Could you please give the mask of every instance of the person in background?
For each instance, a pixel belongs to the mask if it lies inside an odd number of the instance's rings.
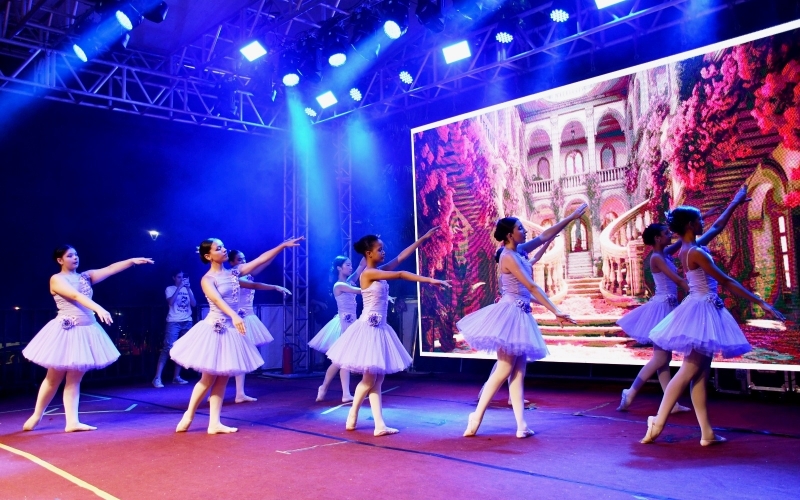
[[[196,306],[196,300],[190,286],[189,279],[182,270],[176,270],[172,275],[174,284],[166,288],[165,293],[169,309],[167,314],[164,341],[159,357],[155,375],[152,384],[155,388],[164,388],[161,378],[163,370],[169,357],[169,352],[176,340],[192,328],[192,308]],[[176,363],[172,383],[183,385],[189,383],[180,377],[181,366]]]

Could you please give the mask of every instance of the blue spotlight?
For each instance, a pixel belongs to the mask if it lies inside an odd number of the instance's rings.
[[[317,116],[317,112],[312,108],[310,107],[306,107],[304,111],[309,117],[313,117],[312,118]]]
[[[290,87],[296,86],[300,80],[299,76],[295,73],[290,73],[282,76],[282,82],[285,86]]]
[[[442,49],[445,60],[448,64],[471,57],[471,52],[467,41],[463,41]]]
[[[133,7],[130,3],[126,3],[117,10],[115,12],[115,17],[120,26],[121,26],[127,31],[131,31],[142,22],[143,18],[139,11]]]
[[[260,58],[267,54],[267,51],[258,40],[255,40],[241,48],[240,51],[245,58],[250,62]]]
[[[622,2],[626,0],[595,0],[598,9],[602,9]]]
[[[498,42],[505,44],[511,43],[514,39],[513,35],[511,33],[504,31],[500,31],[496,33],[495,38]]]
[[[409,72],[404,70],[400,72],[399,77],[402,82],[409,85],[413,83],[413,78]]]
[[[574,7],[574,2],[567,0],[554,0],[551,5],[550,10],[549,16],[551,20],[557,23],[562,23],[567,21],[571,17],[568,10],[571,6]]]
[[[331,91],[327,91],[321,95],[316,97],[317,101],[323,109],[325,109],[337,103],[338,101],[334,95]]]
[[[344,65],[347,59],[346,54],[342,52],[339,52],[329,56],[328,61],[330,65],[334,67],[338,67]]]
[[[119,10],[115,14],[116,19],[122,27],[129,31],[133,29],[132,23],[126,14]]]
[[[354,87],[350,89],[349,94],[352,99],[357,102],[361,101],[363,96],[361,92],[358,88]]]
[[[72,48],[77,57],[84,63],[88,61],[88,58],[86,52],[77,44],[73,44]]]
[[[391,39],[397,39],[407,31],[409,24],[409,0],[386,0],[380,4],[378,8],[382,12],[384,21],[383,29],[385,34]]]

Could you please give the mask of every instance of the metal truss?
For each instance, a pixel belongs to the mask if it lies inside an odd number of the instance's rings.
[[[284,240],[301,236],[307,237],[298,246],[284,251],[283,255],[284,287],[291,291],[291,295],[284,298],[284,345],[293,348],[293,370],[309,370],[310,362],[308,343],[311,324],[308,280],[309,270],[308,247],[308,172],[303,166],[308,164],[297,156],[309,154],[287,145],[284,148],[284,193],[283,224]]]
[[[333,141],[334,153],[333,161],[335,166],[338,194],[338,208],[341,242],[341,255],[352,259],[352,158],[350,152],[350,144],[348,136],[342,123],[337,123],[335,130],[335,140]]]

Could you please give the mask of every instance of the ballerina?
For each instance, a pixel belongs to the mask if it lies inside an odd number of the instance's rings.
[[[703,219],[698,209],[682,205],[671,212],[668,218],[669,228],[682,237],[679,257],[689,283],[690,293],[675,310],[650,331],[650,340],[665,351],[676,351],[684,354],[685,358],[679,370],[666,387],[657,416],[650,416],[647,420],[647,432],[641,443],[651,443],[660,435],[679,396],[687,386],[691,384],[691,398],[701,431],[700,445],[705,446],[720,443],[727,439],[715,434],[708,417],[706,387],[712,359],[717,352],[726,358],[742,355],[752,349],[739,326],[725,307],[717,293],[718,283],[734,295],[758,305],[769,315],[781,321],[785,320],[784,316],[772,306],[749,291],[718,268],[709,254],[697,245],[698,236],[703,235]]]
[[[517,426],[516,437],[526,438],[535,434],[528,427],[524,417],[524,375],[527,361],[534,361],[546,357],[549,353],[532,313],[530,305],[532,296],[554,314],[560,321],[574,322],[568,314],[561,312],[532,280],[532,265],[520,255],[520,247],[526,243],[527,231],[518,219],[509,217],[498,220],[494,233],[495,240],[505,243],[497,258],[500,268],[502,287],[502,297],[498,302],[485,307],[462,318],[456,325],[469,345],[475,349],[496,353],[498,360],[498,368],[487,380],[475,411],[469,415],[465,438],[476,435],[488,405],[504,381],[511,377],[509,389]],[[582,206],[575,212],[582,212],[586,206]]]
[[[356,295],[361,295],[361,289],[351,284],[358,278],[363,269],[362,265],[354,274],[350,258],[343,256],[337,256],[333,261],[331,272],[336,281],[333,286],[333,294],[337,304],[337,313],[315,336],[307,345],[312,348],[324,354],[350,325],[356,320]],[[333,363],[327,369],[323,383],[318,389],[316,401],[319,402],[324,400],[330,384],[338,371],[342,387],[342,403],[354,401],[350,388],[350,372]]]
[[[201,280],[201,286],[209,302],[210,311],[207,316],[192,327],[183,337],[176,341],[170,353],[171,358],[183,367],[195,369],[201,373],[201,378],[193,388],[188,408],[177,427],[175,432],[186,432],[191,424],[197,409],[205,394],[211,389],[208,434],[235,433],[237,428],[223,425],[220,420],[221,409],[226,385],[230,376],[250,372],[263,365],[264,361],[253,343],[246,335],[246,323],[233,308],[238,306],[240,288],[255,288],[252,283],[239,278],[240,274],[246,275],[264,263],[272,259],[285,248],[296,246],[301,238],[287,240],[277,247],[264,253],[251,262],[243,264],[234,270],[225,269],[224,265],[228,259],[228,253],[221,240],[211,238],[203,241],[199,248],[200,260],[206,264],[210,264],[210,269]]]
[[[355,430],[359,411],[364,400],[368,395],[375,426],[374,437],[395,434],[400,430],[387,426],[382,415],[382,385],[385,375],[402,371],[410,365],[412,360],[399,340],[394,330],[386,322],[388,302],[388,280],[400,279],[449,287],[449,282],[421,276],[405,271],[393,271],[401,261],[410,256],[421,243],[430,237],[439,228],[434,228],[388,263],[381,265],[385,259],[384,243],[375,235],[364,236],[354,244],[354,249],[366,259],[366,266],[360,277],[360,283],[364,305],[361,316],[336,340],[327,352],[327,356],[341,369],[364,374],[357,386],[353,402],[346,421],[346,430]]]
[[[253,276],[259,273],[276,258],[279,252],[275,252],[273,257],[264,262],[248,274],[239,276],[241,282],[245,281],[253,283],[253,288],[243,288],[239,294],[239,303],[236,309],[237,314],[244,319],[246,330],[246,335],[258,348],[275,340],[266,327],[253,310],[253,303],[256,290],[278,291],[285,296],[291,294],[285,287],[255,282]],[[239,374],[234,376],[236,389],[235,403],[254,402],[258,399],[244,393],[244,386],[245,374]],[[229,263],[234,270],[241,270],[241,265],[247,262],[244,252],[232,249],[229,253]]]
[[[656,285],[656,292],[649,302],[621,318],[617,323],[628,336],[643,344],[651,343],[649,335],[651,330],[678,306],[677,293],[677,285],[688,292],[688,282],[677,274],[677,270],[672,261],[672,257],[681,247],[681,242],[672,243],[673,234],[667,226],[658,223],[649,225],[642,234],[644,243],[653,247],[650,259],[651,268]],[[637,375],[630,388],[623,390],[618,411],[626,411],[633,402],[637,394],[655,373],[664,392],[671,378],[669,366],[672,359],[672,353],[654,345],[653,356]],[[701,246],[706,245],[724,230],[736,208],[748,202],[746,186],[742,186],[737,192],[731,202],[717,219],[708,231],[697,237],[697,244]],[[676,402],[671,413],[690,411],[691,409]],[[719,211],[715,208],[702,214],[702,220],[715,214]]]
[[[93,292],[92,285],[135,265],[154,263],[150,258],[134,258],[112,264],[104,268],[77,273],[80,260],[77,251],[71,245],[64,245],[55,249],[53,258],[61,268],[60,272],[50,277],[50,290],[58,309],[58,315],[41,329],[21,353],[29,360],[47,369],[47,374],[39,389],[34,413],[23,425],[23,431],[31,431],[35,429],[61,383],[66,379],[63,398],[67,432],[96,430],[96,427],[81,423],[79,418],[80,383],[86,371],[107,367],[121,355],[96,319],[108,325],[114,323],[110,313],[92,300]]]

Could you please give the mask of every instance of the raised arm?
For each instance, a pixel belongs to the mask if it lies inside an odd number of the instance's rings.
[[[428,232],[408,247],[403,250],[397,257],[379,267],[380,270],[389,271],[393,270],[403,261],[413,254],[416,249],[425,241],[431,237],[440,227],[436,226],[428,231]],[[382,279],[389,279],[387,278],[379,278]]]
[[[706,273],[719,282],[720,285],[737,297],[744,299],[763,308],[768,314],[781,321],[785,321],[785,317],[771,305],[748,290],[735,280],[728,276],[717,267],[709,255],[705,252],[698,248],[691,250],[691,254],[686,259],[698,265]]]
[[[557,234],[547,240],[542,242],[540,249],[537,252],[530,260],[531,265],[535,265],[543,256],[547,250],[549,245],[552,241],[557,235]]]
[[[366,261],[365,257],[362,257],[357,268],[355,270],[346,280],[346,283],[351,284],[357,284],[361,274],[366,267]]]
[[[349,284],[343,283],[338,283],[334,286],[333,291],[335,295],[339,295],[343,293],[356,294],[361,294],[362,291],[359,287],[355,287]]]
[[[100,321],[109,325],[113,323],[111,314],[91,299],[81,293],[76,289],[62,276],[58,275],[53,275],[50,280],[50,288],[51,292],[57,294],[65,299],[79,304],[91,310],[96,313]]]
[[[275,291],[282,293],[284,295],[291,295],[291,292],[287,289],[283,287],[276,285],[267,284],[259,282],[254,282],[241,278],[239,280],[240,285],[242,288],[258,290]]]
[[[536,301],[552,312],[559,319],[573,323],[576,323],[568,314],[561,312],[537,284],[533,282],[532,278],[525,272],[521,268],[518,261],[512,256],[505,254],[501,259],[501,267],[510,273],[529,290]]]
[[[362,277],[370,286],[373,281],[401,279],[409,281],[432,284],[439,286],[451,287],[450,282],[422,276],[412,273],[404,271],[388,271],[380,269],[367,269],[362,273]]]
[[[263,253],[253,260],[239,266],[238,265],[240,275],[256,274],[262,269],[271,263],[284,249],[299,246],[299,241],[305,240],[303,236],[298,238],[292,238],[283,242],[274,248]]]
[[[580,205],[577,209],[568,216],[549,228],[546,229],[540,234],[531,240],[521,244],[517,247],[524,253],[529,253],[538,247],[544,244],[545,241],[551,240],[558,234],[567,227],[569,223],[581,217],[588,206],[585,203]]]
[[[230,317],[234,325],[239,332],[244,335],[246,330],[244,322],[240,316],[226,303],[215,286],[213,278],[205,275],[201,280],[201,287],[208,300],[218,307],[222,312]]]
[[[707,244],[723,231],[730,219],[733,213],[737,207],[752,200],[747,197],[747,186],[742,186],[737,192],[730,204],[728,206],[717,219],[711,227],[696,239],[698,246],[703,246]]]
[[[153,260],[149,258],[133,258],[115,263],[100,269],[86,271],[92,282],[92,284],[96,284],[115,274],[123,271],[133,266],[143,264],[154,264]]]
[[[657,254],[652,256],[650,261],[651,265],[651,269],[653,272],[658,271],[666,275],[669,279],[675,283],[685,291],[689,293],[689,288],[687,280],[681,277],[676,273],[675,273],[671,267],[667,265],[663,257]]]

